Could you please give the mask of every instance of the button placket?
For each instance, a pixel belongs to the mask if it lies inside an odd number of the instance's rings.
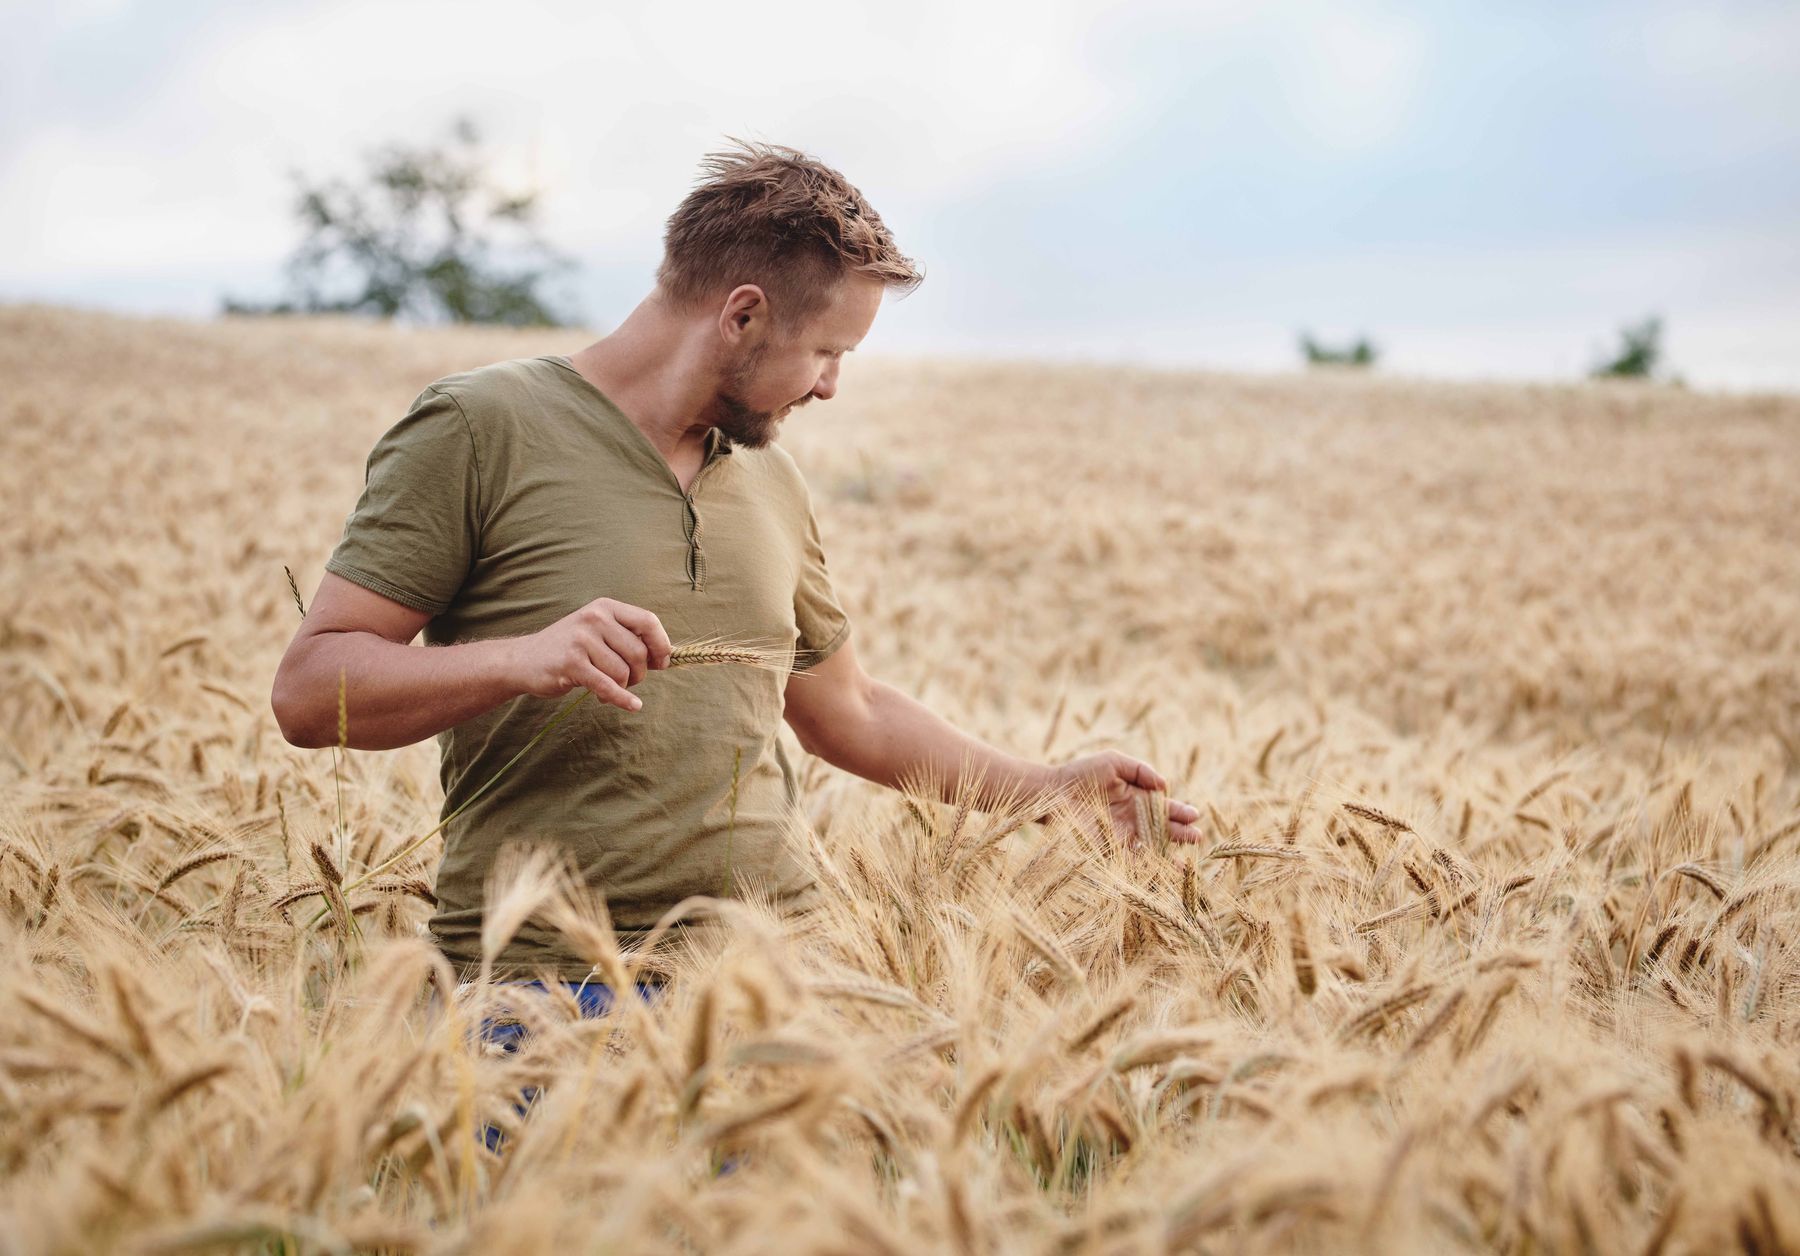
[[[689,547],[688,572],[691,589],[704,592],[706,576],[706,562],[701,540],[702,525],[695,498],[699,486],[716,462],[731,452],[731,447],[716,427],[709,432],[706,457],[687,489],[682,494],[686,510],[685,523]]]
[[[691,493],[684,496],[687,539],[689,547],[687,565],[691,588],[695,591],[703,591],[705,580],[705,557],[701,542],[701,520]]]

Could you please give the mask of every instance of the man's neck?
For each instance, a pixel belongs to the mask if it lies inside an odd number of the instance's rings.
[[[706,434],[711,424],[704,415],[715,394],[714,365],[694,339],[691,326],[674,317],[653,293],[616,330],[569,357],[576,370],[619,408],[662,455],[684,484],[703,461]]]

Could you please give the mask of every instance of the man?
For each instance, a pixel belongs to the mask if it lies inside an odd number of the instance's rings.
[[[501,363],[434,382],[371,453],[365,489],[273,684],[273,706],[284,735],[297,746],[327,746],[337,739],[339,677],[344,677],[350,746],[378,750],[439,736],[446,813],[461,806],[538,733],[573,689],[596,695],[446,827],[432,934],[454,965],[478,963],[484,887],[502,845],[517,839],[556,843],[606,901],[620,935],[646,930],[682,898],[754,888],[796,910],[816,891],[807,866],[786,836],[797,785],[777,734],[783,716],[811,754],[885,786],[929,775],[953,798],[967,772],[982,781],[983,797],[1090,788],[1105,794],[1123,831],[1136,835],[1136,791],[1167,789],[1150,766],[1115,752],[1052,768],[1016,759],[963,733],[861,668],[830,581],[803,477],[772,438],[791,411],[835,394],[841,361],[868,333],[887,288],[910,290],[922,278],[863,196],[838,173],[793,149],[753,144],[709,157],[699,183],[669,220],[656,287],[616,331],[574,354]],[[667,670],[672,640],[752,640],[778,649],[785,671],[729,666]],[[583,978],[589,969],[549,930],[526,926],[501,957],[503,967]],[[1169,804],[1170,837],[1196,841],[1194,808]]]

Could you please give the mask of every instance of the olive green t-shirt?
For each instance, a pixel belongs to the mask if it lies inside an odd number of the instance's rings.
[[[675,643],[719,638],[760,643],[800,670],[822,661],[846,639],[849,625],[833,594],[804,479],[785,450],[734,446],[716,427],[708,433],[705,462],[685,495],[668,463],[638,428],[561,356],[503,362],[436,381],[370,453],[364,492],[326,569],[431,617],[423,635],[429,645],[529,634],[604,596],[653,611]],[[805,906],[815,884],[804,850],[793,838],[798,787],[778,735],[787,673],[736,664],[652,671],[634,690],[644,707],[632,714],[590,698],[445,829],[432,934],[453,964],[478,962],[485,883],[502,848],[512,842],[550,843],[566,851],[591,887],[601,891],[620,930],[645,929],[686,896],[760,892],[793,909]],[[522,696],[439,734],[445,815],[459,807],[535,736],[567,700]],[[530,923],[500,960],[578,975],[588,967],[564,949],[555,931]]]

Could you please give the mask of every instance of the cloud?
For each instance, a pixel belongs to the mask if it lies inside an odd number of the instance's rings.
[[[542,188],[546,233],[585,265],[581,292],[596,322],[619,317],[650,280],[663,219],[689,186],[698,157],[729,134],[795,144],[831,160],[859,183],[931,275],[921,292],[883,317],[880,341],[969,352],[1076,353],[1215,362],[1287,360],[1302,321],[1392,333],[1453,369],[1546,360],[1544,327],[1564,338],[1662,307],[1677,345],[1742,376],[1790,351],[1800,284],[1784,234],[1800,206],[1800,9],[1753,0],[1704,11],[1678,2],[1446,12],[1367,0],[1260,5],[1230,0],[1049,0],[1036,4],[919,0],[901,10],[814,0],[788,4],[595,5],[590,1],[279,0],[244,6],[205,0],[83,0],[17,9],[0,72],[0,296],[70,297],[205,314],[221,292],[272,295],[293,236],[288,172],[351,173],[371,145],[436,138],[458,112],[477,117],[509,185]]]
[[[428,11],[394,0],[292,6],[255,26],[202,21],[146,89],[111,101],[107,117],[79,124],[52,118],[0,156],[0,176],[23,194],[0,206],[0,234],[31,243],[31,271],[79,270],[265,252],[285,228],[288,169],[345,170],[364,146],[392,138],[426,139],[460,111],[482,119],[515,183],[541,182],[554,231],[577,250],[642,239],[686,187],[698,157],[730,133],[793,143],[839,161],[854,175],[920,204],[1063,155],[1108,114],[1107,88],[1083,68],[1081,33],[1101,6],[918,4],[901,23],[874,7],[804,2],[774,16],[765,6],[724,3],[608,9],[588,3],[519,0],[498,17],[492,5],[446,0]],[[81,44],[108,37],[85,21],[62,39],[70,74],[81,75]],[[109,38],[125,41],[147,16],[141,11]],[[108,83],[87,83],[90,96],[105,97]]]
[[[1390,14],[1355,11],[1340,5],[1319,5],[1298,25],[1298,55],[1290,73],[1296,113],[1311,135],[1327,145],[1342,150],[1359,150],[1377,145],[1400,133],[1415,109],[1426,47],[1424,32],[1417,24]]]
[[[1784,151],[1789,159],[1800,157],[1800,13],[1795,5],[1752,2],[1726,5],[1658,4],[1644,12],[1640,34],[1643,70],[1654,80],[1663,105],[1689,122],[1683,137],[1717,154],[1769,155],[1771,150]]]

